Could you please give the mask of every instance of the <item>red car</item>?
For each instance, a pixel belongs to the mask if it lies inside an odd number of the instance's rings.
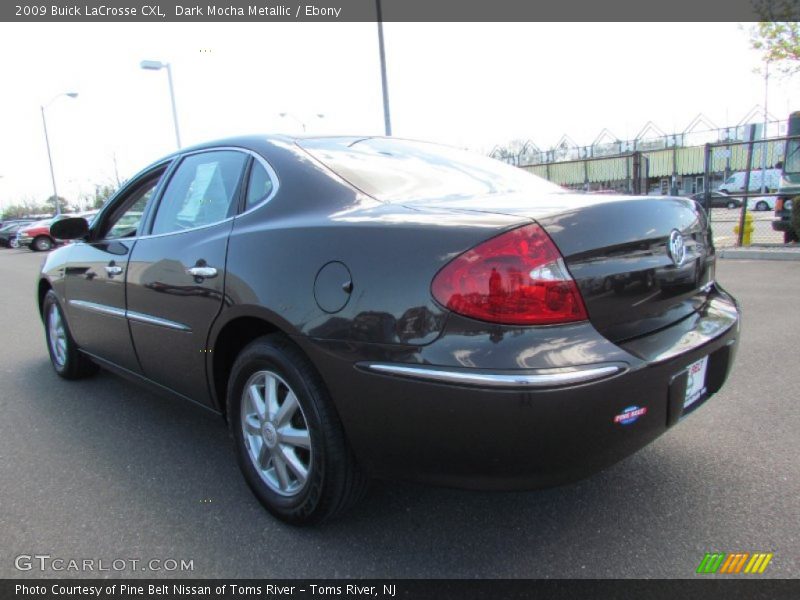
[[[82,217],[91,222],[97,211],[90,211],[88,212],[73,214],[63,214],[47,219],[35,222],[26,227],[20,229],[17,238],[18,247],[26,246],[35,251],[47,251],[63,242],[55,238],[50,233],[50,227],[54,222],[67,217]]]
[[[59,216],[48,219],[35,222],[19,231],[17,239],[19,247],[27,246],[34,251],[47,251],[57,245],[57,241],[50,235],[50,224],[63,217]]]

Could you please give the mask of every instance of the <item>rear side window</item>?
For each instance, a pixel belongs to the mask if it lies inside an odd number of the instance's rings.
[[[171,178],[165,190],[154,220],[152,234],[169,233],[208,225],[224,220],[235,212],[236,200],[242,174],[248,156],[243,153],[234,151],[213,151],[188,156],[180,164]]]
[[[249,210],[259,204],[271,194],[273,189],[273,182],[266,170],[258,161],[254,160],[250,172],[247,188],[245,207],[245,211]]]
[[[453,148],[430,143],[384,138],[316,138],[297,142],[302,148],[355,187],[379,200],[393,202],[468,196],[480,196],[497,193],[520,192],[543,193],[565,191],[558,186],[523,170],[484,156]]]

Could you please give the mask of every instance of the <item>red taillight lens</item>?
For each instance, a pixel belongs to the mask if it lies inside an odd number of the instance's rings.
[[[441,269],[432,282],[432,294],[437,301],[458,314],[488,322],[519,325],[543,325],[587,320],[586,310],[577,286],[567,270],[560,253],[553,242],[539,225],[532,224],[508,232],[487,241],[460,255]]]

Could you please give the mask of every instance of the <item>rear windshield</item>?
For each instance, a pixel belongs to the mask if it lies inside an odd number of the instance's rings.
[[[318,138],[298,141],[299,145],[327,167],[360,190],[379,200],[392,203],[406,202],[421,199],[435,199],[517,192],[546,193],[563,192],[562,188],[528,172],[493,159],[469,152],[431,143],[382,138]]]

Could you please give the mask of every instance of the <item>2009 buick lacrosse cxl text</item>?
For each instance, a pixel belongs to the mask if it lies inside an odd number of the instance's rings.
[[[257,497],[274,515],[291,523],[319,522],[354,503],[363,493],[368,477],[390,477],[472,488],[515,489],[553,485],[584,476],[629,455],[663,433],[721,389],[733,361],[739,330],[738,304],[714,279],[715,254],[706,213],[691,199],[576,194],[498,161],[427,143],[375,137],[300,138],[255,135],[192,147],[153,163],[123,187],[89,225],[82,218],[63,219],[52,226],[53,236],[75,242],[51,252],[42,268],[37,295],[53,367],[65,379],[87,376],[100,366],[216,410],[227,419],[244,476]]]

